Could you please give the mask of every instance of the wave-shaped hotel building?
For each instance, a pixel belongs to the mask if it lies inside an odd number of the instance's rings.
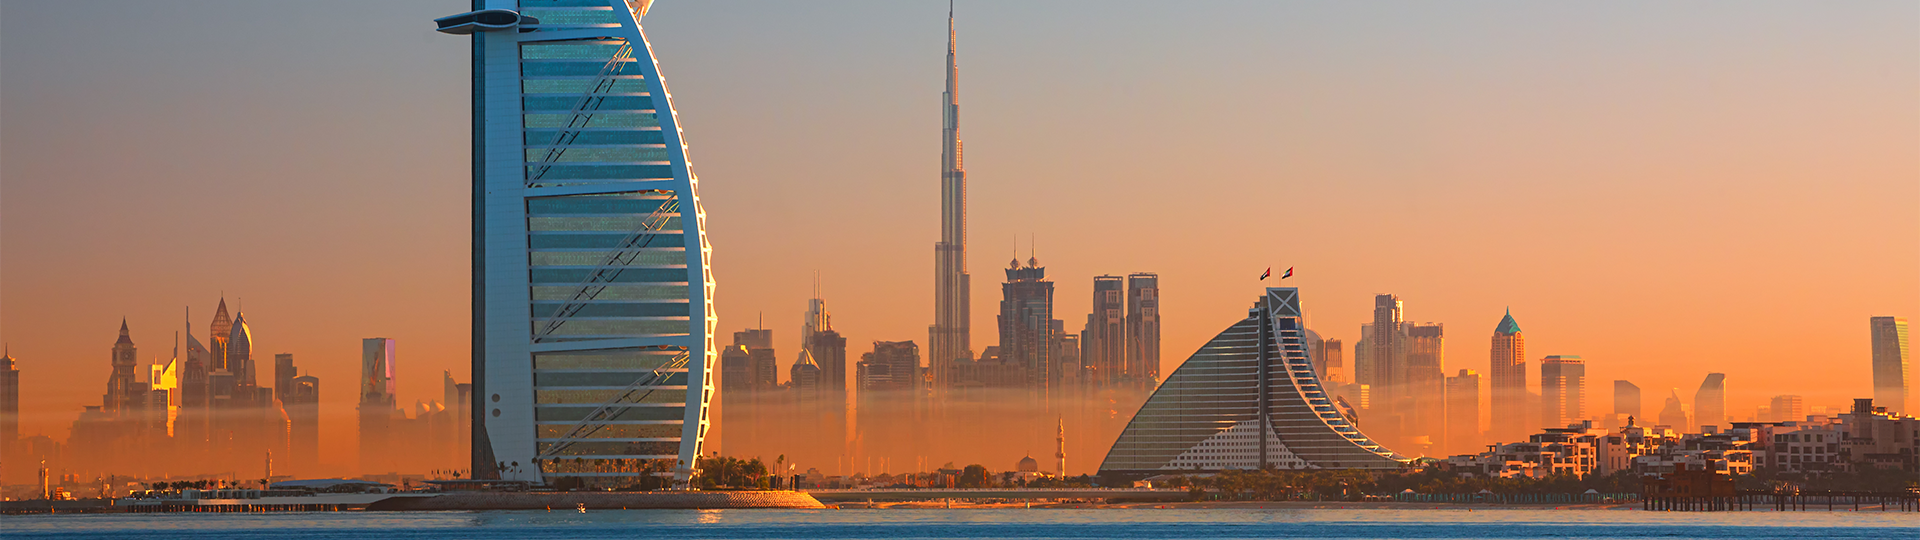
[[[1311,361],[1309,331],[1304,327],[1298,288],[1268,288],[1245,317],[1210,340],[1173,372],[1141,407],[1110,450],[1100,468],[1101,475],[1143,475],[1187,471],[1215,471],[1235,469],[1400,469],[1410,461],[1366,437],[1324,389]]]
[[[472,36],[473,270],[474,477],[563,485],[622,486],[647,477],[687,477],[706,431],[715,324],[708,247],[697,189],[671,99],[640,24],[651,0],[474,0],[472,11],[435,20],[440,32]]]

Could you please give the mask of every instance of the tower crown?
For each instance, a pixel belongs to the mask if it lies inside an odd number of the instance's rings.
[[[1496,333],[1509,335],[1518,334],[1522,332],[1516,321],[1511,315],[1510,308],[1496,328]]]

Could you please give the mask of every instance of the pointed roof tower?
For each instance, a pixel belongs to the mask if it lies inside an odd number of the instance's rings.
[[[1522,332],[1516,321],[1512,316],[1509,308],[1506,314],[1496,328],[1496,333],[1509,335],[1518,334]]]
[[[227,339],[232,329],[232,318],[223,297],[222,297],[217,307],[216,312],[209,328],[210,334],[210,339],[216,341]]]
[[[116,341],[116,345],[132,345],[133,343],[130,337],[130,331],[126,319],[123,317],[122,325],[119,331],[118,341]]]

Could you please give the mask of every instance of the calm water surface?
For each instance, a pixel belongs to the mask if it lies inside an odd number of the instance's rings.
[[[1828,538],[1920,539],[1920,512],[1770,512],[1664,513],[1633,510],[1465,509],[1280,509],[1095,509],[889,510],[642,510],[577,513],[535,511],[386,513],[67,515],[0,516],[0,538],[97,538],[218,540],[268,538],[306,539],[377,538],[385,540],[468,538],[882,539],[899,538],[1141,538],[1164,539],[1321,538]]]

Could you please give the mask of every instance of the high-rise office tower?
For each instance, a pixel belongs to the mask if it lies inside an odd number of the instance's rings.
[[[1444,361],[1444,326],[1438,323],[1424,324],[1404,324],[1404,397],[1410,401],[1411,408],[1401,413],[1406,419],[1406,435],[1427,435],[1436,449],[1448,448],[1450,443],[1445,440],[1446,411],[1445,388],[1446,379]]]
[[[5,459],[16,459],[15,445],[19,438],[20,371],[16,365],[16,360],[10,356],[10,348],[0,352],[0,452],[6,453]]]
[[[1542,359],[1540,371],[1542,410],[1541,422],[1547,427],[1562,427],[1586,418],[1584,392],[1585,365],[1580,356],[1556,355]]]
[[[1126,371],[1132,386],[1150,391],[1160,379],[1160,318],[1158,276],[1154,273],[1135,273],[1127,276],[1127,313],[1126,317],[1127,337],[1125,348],[1127,363]]]
[[[1726,400],[1725,373],[1708,373],[1695,394],[1694,405],[1695,417],[1693,422],[1700,426],[1712,425],[1724,430],[1729,427],[1729,419],[1726,413]]]
[[[212,424],[210,373],[211,356],[208,349],[195,337],[191,328],[190,310],[186,313],[185,332],[185,360],[181,372],[181,410],[176,439],[183,465],[196,468],[204,465],[209,455]]]
[[[1060,374],[1063,390],[1072,391],[1081,388],[1084,372],[1081,357],[1080,334],[1066,332],[1064,328],[1064,321],[1055,320],[1061,325],[1054,332],[1057,338],[1053,354],[1055,368]]]
[[[778,361],[772,345],[772,329],[756,328],[733,333],[733,345],[744,348],[748,358],[747,368],[749,375],[746,383],[757,392],[770,391],[779,385],[778,372]]]
[[[320,380],[312,375],[299,375],[290,379],[286,393],[281,398],[290,424],[288,461],[293,465],[291,469],[296,473],[312,474],[319,465],[319,410]]]
[[[711,255],[697,177],[689,164],[685,135],[641,22],[651,2],[477,0],[474,11],[436,19],[440,33],[472,36],[473,391],[488,407],[475,413],[472,440],[475,476],[594,487],[635,485],[646,474],[629,465],[638,459],[672,471],[681,482],[690,477],[709,418],[705,411],[713,387],[706,372],[718,358]],[[582,395],[614,382],[613,391]],[[620,401],[644,393],[645,404]]]
[[[1806,413],[1803,398],[1798,395],[1778,395],[1770,399],[1770,411],[1778,421],[1806,421]]]
[[[807,348],[812,357],[822,370],[823,384],[825,390],[842,396],[848,393],[848,374],[846,354],[846,339],[836,331],[829,328],[814,333]]]
[[[134,343],[131,339],[128,325],[124,319],[117,340],[112,348],[111,357],[112,370],[107,383],[107,390],[103,397],[103,413],[119,418],[135,417],[143,409],[145,388],[140,388],[136,380],[137,350]]]
[[[257,376],[251,353],[253,343],[250,327],[247,323],[243,311],[236,316],[231,325],[227,347],[227,368],[234,376],[236,386],[250,390],[257,387]],[[251,401],[253,397],[250,393],[243,398]]]
[[[443,462],[458,468],[466,465],[471,454],[469,442],[470,437],[471,385],[459,383],[452,377],[451,370],[443,370],[443,401],[446,411],[446,422],[436,421],[435,428],[446,423],[449,431],[448,452]]]
[[[1481,446],[1479,423],[1480,414],[1481,378],[1475,370],[1459,369],[1457,375],[1445,378],[1446,422],[1444,447],[1450,453],[1477,452]]]
[[[1511,442],[1524,440],[1532,427],[1526,419],[1529,415],[1524,338],[1522,331],[1509,310],[1496,327],[1491,340],[1490,374],[1492,395],[1491,408],[1491,436],[1494,441]]]
[[[1645,418],[1642,412],[1643,401],[1640,388],[1627,380],[1614,380],[1613,411],[1615,417],[1610,427],[1619,427],[1625,425],[1625,419],[1631,417],[1638,421]]]
[[[163,365],[156,362],[148,367],[146,403],[142,406],[145,411],[144,422],[155,437],[147,442],[164,448],[172,443],[179,411],[180,375],[180,362],[177,355],[178,345],[176,336],[175,356]]]
[[[1081,337],[1081,363],[1088,375],[1087,384],[1096,387],[1107,387],[1122,380],[1126,355],[1125,324],[1125,284],[1121,276],[1096,276],[1093,281],[1092,308]]]
[[[1374,364],[1371,357],[1373,326],[1371,322],[1362,324],[1359,338],[1353,348],[1353,358],[1354,384],[1372,388],[1375,377],[1373,370]],[[1361,407],[1365,409],[1372,409],[1372,404]]]
[[[1030,258],[1024,267],[1016,258],[1006,270],[1006,282],[1003,286],[1003,297],[998,318],[1000,351],[1002,363],[1020,366],[1026,370],[1028,386],[1044,398],[1047,390],[1058,384],[1058,373],[1052,370],[1051,352],[1055,344],[1053,332],[1053,283],[1045,279],[1045,268],[1038,265],[1037,258]]]
[[[734,400],[730,396],[743,396],[753,392],[753,377],[750,368],[750,353],[746,347],[736,344],[722,350],[720,371],[721,369],[720,387],[722,392],[721,399],[729,403],[742,403]]]
[[[929,366],[935,377],[935,388],[943,392],[949,384],[948,365],[961,360],[972,360],[969,326],[970,316],[970,280],[966,260],[967,225],[966,216],[967,194],[962,145],[959,135],[959,100],[958,96],[957,37],[950,11],[949,24],[949,45],[946,70],[946,85],[943,94],[943,134],[941,191],[942,201],[941,238],[936,244],[936,275],[935,322],[930,328]]]
[[[1340,339],[1327,339],[1320,341],[1313,354],[1316,372],[1326,384],[1337,385],[1349,382],[1349,378],[1343,373],[1345,364],[1344,357],[1344,345]]]
[[[359,437],[360,469],[364,475],[395,472],[396,462],[392,445],[392,422],[397,406],[395,375],[396,341],[388,338],[365,338],[362,349],[362,365],[357,408]]]
[[[1364,380],[1360,382],[1372,385],[1375,407],[1397,415],[1401,405],[1398,400],[1404,396],[1403,386],[1406,381],[1402,324],[1404,319],[1403,304],[1396,296],[1388,294],[1376,295],[1371,326],[1372,332],[1366,338],[1369,349],[1368,360],[1372,365],[1370,372],[1372,380]]]
[[[232,329],[232,319],[222,296],[219,302],[214,317],[209,327],[209,339],[210,355],[211,361],[210,370],[222,370],[232,373],[232,368],[227,364],[228,344]]]
[[[1665,401],[1659,416],[1659,425],[1663,425],[1675,430],[1686,432],[1691,432],[1690,414],[1684,403],[1678,395],[1678,388],[1670,390],[1670,395]]]
[[[1911,414],[1910,365],[1909,331],[1906,319],[1895,317],[1871,317],[1870,324],[1874,402],[1892,412]]]
[[[807,350],[801,350],[795,362],[790,369],[790,378],[796,402],[804,409],[800,411],[801,417],[811,420],[816,419],[819,407],[827,398],[828,391],[823,380],[823,372]]]
[[[846,339],[829,327],[815,332],[810,340],[806,353],[820,369],[821,400],[820,407],[822,429],[817,440],[830,443],[837,442],[843,443],[842,450],[850,450],[845,444],[852,443],[848,438],[849,424],[855,421],[853,400],[854,394],[849,392],[848,381],[849,374],[846,350]]]
[[[292,471],[296,474],[311,473],[317,467],[318,453],[318,392],[319,380],[311,375],[301,376],[293,361],[293,355],[283,353],[274,355],[274,382],[273,393],[287,422],[286,445],[274,448],[275,455],[281,457],[282,470]]]
[[[816,275],[814,298],[810,299],[801,328],[801,346],[816,363],[821,370],[823,392],[830,394],[827,399],[827,409],[836,414],[844,416],[847,412],[848,382],[848,367],[845,351],[845,339],[832,329],[831,316],[819,294],[818,280]]]
[[[804,315],[800,333],[801,349],[811,348],[812,338],[815,333],[832,329],[829,310],[828,312],[823,299],[819,298],[817,279],[813,298],[809,299],[808,308]]]
[[[292,379],[298,376],[298,369],[293,365],[293,354],[281,353],[274,355],[274,384],[273,388],[275,396],[284,402],[292,387]]]
[[[761,408],[761,389],[757,386],[752,354],[747,347],[738,343],[740,334],[736,333],[735,343],[722,350],[720,357],[720,373],[718,398],[719,410],[711,414],[719,416],[721,421],[716,428],[727,452],[736,452],[743,449],[757,447],[760,428],[758,420]],[[710,437],[716,434],[709,432]]]

